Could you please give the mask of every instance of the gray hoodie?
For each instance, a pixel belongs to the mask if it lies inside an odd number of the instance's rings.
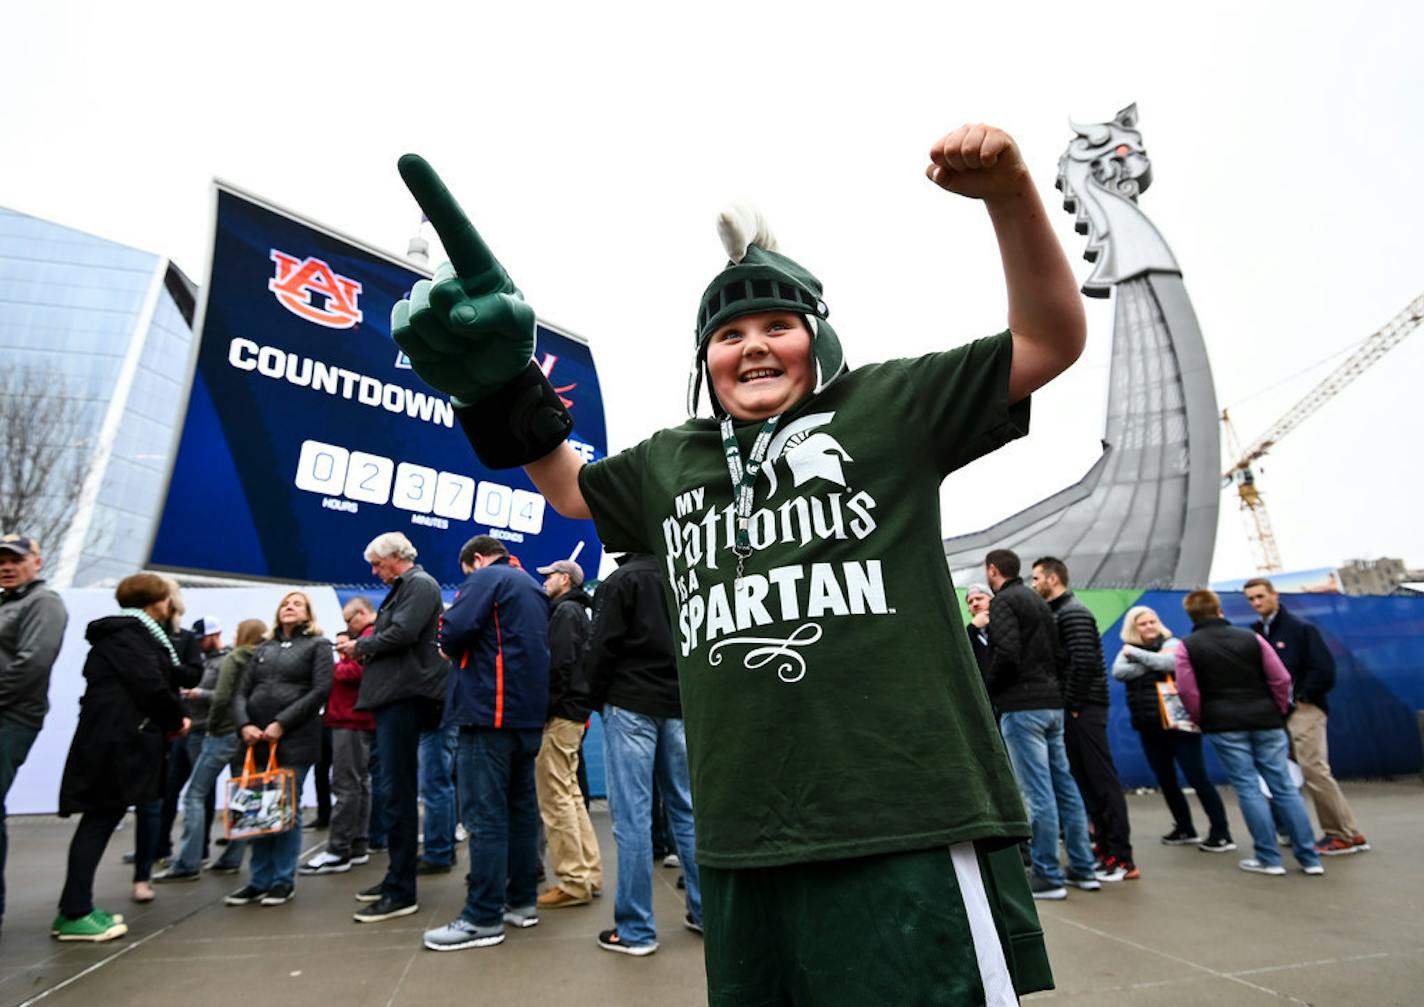
[[[67,622],[67,611],[59,595],[47,587],[43,579],[38,578],[18,588],[0,593],[0,716],[37,729],[41,728],[49,708],[48,693],[51,669],[60,651]]]

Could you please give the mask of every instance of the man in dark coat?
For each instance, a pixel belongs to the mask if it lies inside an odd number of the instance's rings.
[[[382,794],[387,811],[389,868],[382,882],[359,893],[357,899],[368,904],[353,916],[359,922],[377,922],[417,912],[419,753],[421,733],[439,727],[447,670],[435,638],[443,604],[438,583],[415,562],[417,551],[403,533],[389,532],[375,538],[364,551],[373,573],[392,588],[379,606],[372,634],[338,644],[341,657],[358,659],[365,665],[356,709],[374,712]]]
[[[459,726],[458,771],[460,794],[471,834],[467,900],[459,916],[448,924],[425,932],[425,947],[440,951],[492,946],[503,942],[505,924],[524,928],[538,923],[538,805],[535,782],[535,759],[541,746],[549,701],[548,601],[537,580],[513,564],[504,544],[491,536],[475,536],[462,547],[459,563],[468,576],[440,623],[440,648],[452,660],[444,723]]]
[[[1182,604],[1193,622],[1193,632],[1184,639],[1174,654],[1176,683],[1183,705],[1211,743],[1233,787],[1254,842],[1255,856],[1238,862],[1243,871],[1278,876],[1286,875],[1277,841],[1273,809],[1290,835],[1294,854],[1306,875],[1324,874],[1304,804],[1287,768],[1288,741],[1283,723],[1291,705],[1291,678],[1270,645],[1250,631],[1233,626],[1221,616],[1219,597],[1212,591],[1200,590],[1189,593]],[[1263,779],[1270,792],[1269,798],[1262,794],[1258,781]]]
[[[1033,586],[1054,613],[1060,642],[1069,659],[1062,682],[1065,711],[1065,743],[1071,768],[1094,826],[1101,859],[1100,880],[1117,881],[1141,877],[1133,859],[1127,805],[1107,738],[1109,703],[1106,669],[1100,632],[1092,612],[1069,590],[1069,572],[1064,562],[1054,557],[1042,557],[1033,564]]]
[[[589,634],[591,599],[583,590],[584,572],[578,563],[572,560],[559,560],[537,571],[545,577],[545,591],[550,600],[548,639],[550,657],[548,718],[536,762],[535,777],[540,811],[556,883],[538,896],[539,908],[554,908],[589,904],[594,892],[602,887],[602,862],[597,840],[578,782],[583,734],[590,711],[582,685],[581,665]]]
[[[1324,836],[1315,844],[1320,853],[1330,856],[1354,854],[1370,850],[1370,845],[1358,827],[1352,811],[1330,769],[1327,744],[1328,694],[1335,683],[1335,662],[1318,628],[1283,608],[1273,584],[1266,578],[1253,578],[1243,586],[1244,594],[1259,618],[1251,628],[1270,643],[1292,678],[1296,706],[1286,722],[1294,756],[1304,775],[1306,788],[1310,791]]]
[[[986,556],[986,580],[995,593],[991,608],[989,625],[992,654],[986,685],[993,707],[1000,712],[1000,728],[1029,813],[1032,834],[1031,851],[1033,870],[1029,885],[1035,899],[1060,900],[1067,897],[1067,884],[1089,891],[1101,888],[1096,878],[1083,801],[1071,773],[1065,748],[1063,702],[1059,682],[1059,668],[1063,660],[1053,615],[1042,598],[1022,582],[1020,558],[1010,550],[995,549]],[[1058,844],[1061,828],[1070,865],[1066,875],[1060,864]]]

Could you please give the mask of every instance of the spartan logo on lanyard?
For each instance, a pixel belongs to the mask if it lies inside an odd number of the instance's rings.
[[[721,432],[733,493],[735,524],[735,538],[732,549],[737,558],[737,568],[735,586],[739,587],[744,571],[744,561],[754,552],[750,541],[749,526],[757,477],[765,460],[774,434],[781,418],[780,414],[767,419],[755,440],[744,465],[730,415],[724,415],[721,421]]]

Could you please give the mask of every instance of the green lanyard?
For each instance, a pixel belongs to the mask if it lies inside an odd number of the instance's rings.
[[[750,541],[749,528],[756,482],[781,416],[779,414],[767,420],[754,441],[749,455],[744,465],[734,431],[731,416],[724,416],[721,421],[721,430],[730,478],[732,483],[735,520],[735,539],[732,549],[737,558],[736,583],[742,579],[744,560],[752,555],[753,549]]]

